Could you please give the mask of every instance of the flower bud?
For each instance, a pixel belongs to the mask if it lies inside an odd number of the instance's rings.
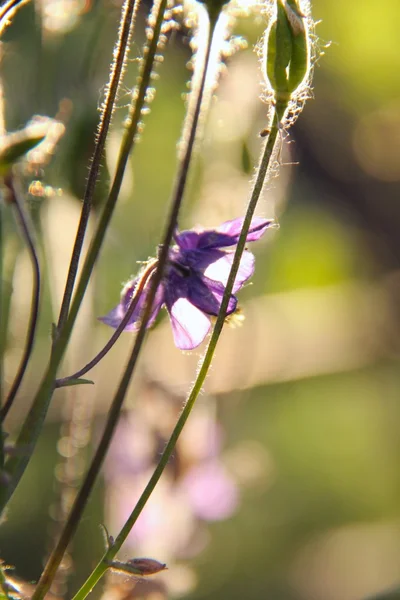
[[[276,18],[272,23],[266,35],[265,41],[263,61],[264,72],[267,83],[274,93],[276,101],[288,102],[302,83],[306,81],[309,71],[309,47],[307,23],[298,6],[298,0],[277,0],[277,11]]]
[[[152,575],[164,570],[167,569],[166,564],[150,558],[134,558],[125,562],[117,561],[106,562],[110,568],[115,571],[138,576],[143,576]]]
[[[136,569],[140,571],[142,576],[155,574],[166,569],[166,564],[160,562],[154,559],[146,558],[137,558],[126,561]]]

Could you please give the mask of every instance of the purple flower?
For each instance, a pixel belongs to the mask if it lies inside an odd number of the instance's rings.
[[[218,316],[223,295],[235,252],[226,248],[237,245],[243,222],[242,217],[224,223],[216,229],[199,231],[189,230],[175,235],[176,245],[170,249],[168,262],[163,279],[157,290],[148,326],[153,324],[162,306],[165,305],[169,314],[176,346],[183,350],[191,350],[198,346],[204,339],[210,328],[210,316]],[[128,282],[122,290],[120,304],[100,320],[112,327],[117,328],[127,311],[139,280],[139,277]],[[246,249],[242,256],[232,292],[237,292],[252,275],[254,271],[254,255]],[[258,240],[273,222],[256,216],[252,221],[247,237],[247,242]],[[149,286],[149,277],[125,331],[136,330],[143,310]],[[237,299],[233,293],[229,300],[227,315],[233,313],[237,306]]]

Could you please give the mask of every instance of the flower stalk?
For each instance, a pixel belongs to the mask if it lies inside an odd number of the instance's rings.
[[[0,411],[0,421],[3,423],[14,401],[21,384],[29,362],[33,349],[38,319],[41,281],[39,263],[37,254],[27,215],[25,213],[13,176],[11,172],[3,179],[9,195],[8,202],[13,208],[21,230],[22,236],[25,241],[28,251],[32,266],[33,279],[30,314],[26,339],[23,353],[20,364],[4,403]]]
[[[49,364],[18,437],[16,446],[23,447],[26,451],[9,459],[5,465],[10,478],[10,485],[0,487],[0,513],[3,511],[24,472],[41,431],[42,425],[52,397],[57,370],[63,357],[94,266],[103,243],[105,235],[116,205],[129,156],[132,149],[140,121],[146,97],[146,92],[150,82],[158,46],[164,14],[167,6],[167,0],[162,0],[155,6],[156,16],[154,23],[153,34],[147,44],[137,93],[133,98],[130,113],[129,127],[125,130],[115,175],[109,194],[85,259],[67,320],[61,330],[58,330],[51,354]],[[136,0],[128,0],[134,4]]]
[[[105,100],[102,107],[99,127],[94,151],[88,175],[79,224],[73,249],[57,326],[58,331],[63,327],[67,319],[79,264],[81,254],[92,205],[95,188],[97,183],[100,165],[119,87],[122,79],[123,73],[129,50],[130,41],[140,0],[126,0],[123,6],[121,22],[114,54],[115,58],[112,64],[109,82],[107,87]]]
[[[114,333],[106,344],[98,354],[82,368],[70,376],[62,378],[56,380],[55,385],[57,387],[63,387],[68,386],[69,382],[73,382],[84,375],[98,364],[111,349],[125,329],[138,305],[139,300],[145,287],[151,279],[156,265],[156,261],[151,261],[146,267],[139,279],[132,296],[128,310]]]
[[[218,18],[213,12],[213,18],[210,17],[206,55],[199,65],[202,71],[200,86],[192,91],[196,96],[197,100],[193,116],[191,115],[190,129],[182,159],[179,165],[173,192],[170,213],[166,230],[161,247],[157,267],[152,278],[141,323],[134,344],[132,352],[109,411],[105,428],[97,450],[74,503],[60,538],[48,561],[31,600],[42,600],[50,587],[53,579],[67,547],[75,532],[109,447],[116,426],[118,422],[121,409],[145,337],[147,322],[150,315],[156,291],[161,281],[163,273],[168,257],[168,252],[176,229],[178,216],[186,184],[196,136],[197,126],[200,114],[212,41],[212,35]],[[166,0],[161,0],[157,19],[148,49],[145,55],[145,70],[148,59],[152,56],[152,66],[158,43],[157,39],[161,30],[162,18],[167,4]],[[132,128],[137,120],[136,128],[139,121],[140,114],[135,110],[134,118],[130,119],[128,133],[123,142],[120,157],[124,159],[126,164],[136,131],[132,134]],[[150,82],[151,70],[145,74]],[[70,310],[73,316],[74,302]],[[142,98],[145,99],[146,86]],[[80,289],[78,283],[77,296]],[[142,86],[137,97],[138,101]],[[185,140],[185,126],[183,136]],[[121,169],[117,167],[117,174]]]
[[[275,109],[271,129],[259,167],[256,180],[248,207],[224,294],[219,314],[214,327],[211,338],[195,382],[170,438],[148,483],[132,512],[116,538],[107,550],[85,583],[72,600],[84,600],[99,580],[104,574],[122,546],[141,513],[162,475],[174,451],[177,442],[191,412],[205,380],[223,327],[229,302],[240,263],[241,257],[245,248],[246,239],[259,197],[262,191],[279,132],[279,125]]]
[[[190,132],[186,139],[184,127],[183,138],[187,140],[185,150],[178,168],[178,173],[173,190],[172,201],[168,223],[160,250],[157,267],[152,278],[141,322],[130,357],[109,411],[105,428],[96,452],[87,474],[79,491],[64,529],[59,541],[47,564],[33,596],[31,600],[41,600],[49,587],[67,546],[75,531],[108,449],[117,424],[123,403],[144,339],[156,292],[161,281],[168,258],[169,249],[176,229],[179,210],[182,202],[195,142],[197,126],[201,110],[203,96],[212,43],[212,37],[218,17],[214,14],[212,20],[210,17],[206,54],[199,67],[203,70],[199,88],[192,91],[197,99],[193,115],[189,115],[190,119]],[[78,593],[78,597],[85,598],[92,588],[94,584],[89,587],[85,585]],[[100,569],[96,571],[96,582],[110,566],[102,563]],[[114,558],[116,551],[110,559]]]

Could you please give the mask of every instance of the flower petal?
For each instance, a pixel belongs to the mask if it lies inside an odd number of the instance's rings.
[[[184,250],[188,250],[197,248],[198,238],[199,240],[200,233],[192,230],[187,230],[182,232],[175,235],[175,239],[179,247]]]
[[[187,298],[179,297],[171,306],[167,305],[171,320],[175,345],[182,350],[191,350],[198,346],[205,338],[210,328],[211,324],[208,317],[200,310],[193,305]]]
[[[234,256],[234,252],[225,252],[215,261],[209,264],[209,265],[204,272],[205,277],[221,283],[225,287],[228,279]],[[243,285],[254,273],[254,265],[255,261],[254,256],[251,252],[245,250],[242,255],[238,271],[233,288],[233,293],[236,293]]]
[[[219,312],[225,287],[220,282],[205,278],[193,273],[188,279],[188,289],[187,296],[190,302],[207,314],[217,316]],[[235,311],[237,304],[237,300],[232,294],[228,304],[227,314],[230,314]]]
[[[226,222],[214,229],[198,231],[188,230],[178,233],[175,237],[178,246],[183,250],[208,249],[225,247],[237,244],[240,234],[244,219],[241,217]],[[265,219],[261,217],[253,217],[251,224],[246,240],[248,242],[257,240],[265,233],[266,229],[275,222],[271,219]]]
[[[233,220],[225,222],[214,230],[205,231],[199,235],[196,248],[216,248],[234,245],[238,242],[244,219],[242,218],[238,218]],[[248,242],[258,240],[265,232],[270,225],[273,224],[273,220],[269,220],[259,217],[253,217],[246,240]]]
[[[120,303],[106,315],[103,317],[98,317],[100,321],[116,329],[120,324],[126,313],[130,305],[136,286],[137,278],[127,283],[122,292]],[[123,331],[136,331],[138,328],[139,319],[143,311],[148,291],[148,285],[141,294],[138,302],[127,324]],[[160,285],[157,290],[150,317],[147,326],[150,327],[154,322],[164,302],[164,288]]]
[[[191,468],[184,478],[181,484],[188,495],[192,509],[199,518],[209,521],[215,521],[229,518],[235,511],[239,503],[239,496],[236,484],[223,465],[217,460],[206,461]]]

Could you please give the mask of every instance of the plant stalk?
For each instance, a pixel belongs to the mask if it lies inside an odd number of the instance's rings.
[[[114,432],[118,422],[121,409],[146,333],[146,328],[151,312],[156,292],[161,282],[169,251],[177,225],[178,214],[182,202],[195,142],[197,126],[200,114],[212,42],[212,35],[216,26],[217,16],[209,24],[208,38],[205,58],[201,66],[202,75],[199,87],[191,92],[196,94],[197,99],[193,115],[187,115],[186,122],[189,118],[190,128],[188,137],[184,126],[183,139],[187,142],[179,165],[172,198],[172,203],[168,223],[161,247],[158,264],[152,279],[141,322],[130,357],[109,411],[105,428],[94,458],[81,488],[78,494],[63,532],[58,544],[49,560],[32,600],[41,600],[48,589],[52,578],[61,560],[67,546],[75,531],[107,452]],[[81,598],[85,597],[90,590],[92,586],[78,592]]]
[[[63,327],[67,319],[76,278],[81,254],[88,223],[93,201],[93,197],[98,178],[98,174],[117,94],[129,50],[129,45],[136,15],[140,0],[126,0],[123,6],[121,22],[116,46],[114,50],[115,60],[113,61],[105,99],[101,114],[99,127],[93,156],[90,167],[83,200],[80,220],[73,249],[57,326],[58,331]]]
[[[94,266],[101,248],[106,232],[116,204],[129,154],[135,134],[133,130],[134,123],[138,124],[143,106],[145,93],[137,97],[132,110],[135,117],[132,121],[132,126],[125,132],[124,143],[125,154],[121,151],[113,183],[83,265],[79,280],[68,317],[63,328],[57,330],[48,366],[34,399],[30,410],[24,422],[17,440],[17,446],[25,448],[23,453],[8,459],[6,466],[10,479],[10,485],[0,487],[0,515],[15,489],[24,472],[37,441],[45,417],[52,397],[57,370],[63,357],[81,304]],[[152,66],[146,59],[144,67],[144,73],[148,73],[149,82]],[[136,0],[128,0],[132,7],[135,5]]]
[[[260,163],[255,183],[246,213],[242,229],[236,249],[233,262],[218,316],[204,357],[197,377],[186,403],[156,468],[146,487],[129,517],[114,542],[105,553],[85,583],[72,600],[84,600],[108,568],[109,563],[114,559],[138,518],[155,488],[174,451],[176,444],[190,414],[203,385],[208,372],[225,319],[229,301],[246,242],[247,235],[255,209],[263,187],[275,146],[279,131],[279,124],[274,110],[272,127]]]
[[[11,408],[24,376],[32,353],[35,337],[38,319],[41,281],[38,257],[27,217],[14,182],[12,173],[5,180],[5,184],[10,194],[9,202],[14,209],[22,234],[26,244],[32,265],[33,281],[30,313],[25,345],[20,364],[4,404],[0,411],[0,422],[3,422]]]

